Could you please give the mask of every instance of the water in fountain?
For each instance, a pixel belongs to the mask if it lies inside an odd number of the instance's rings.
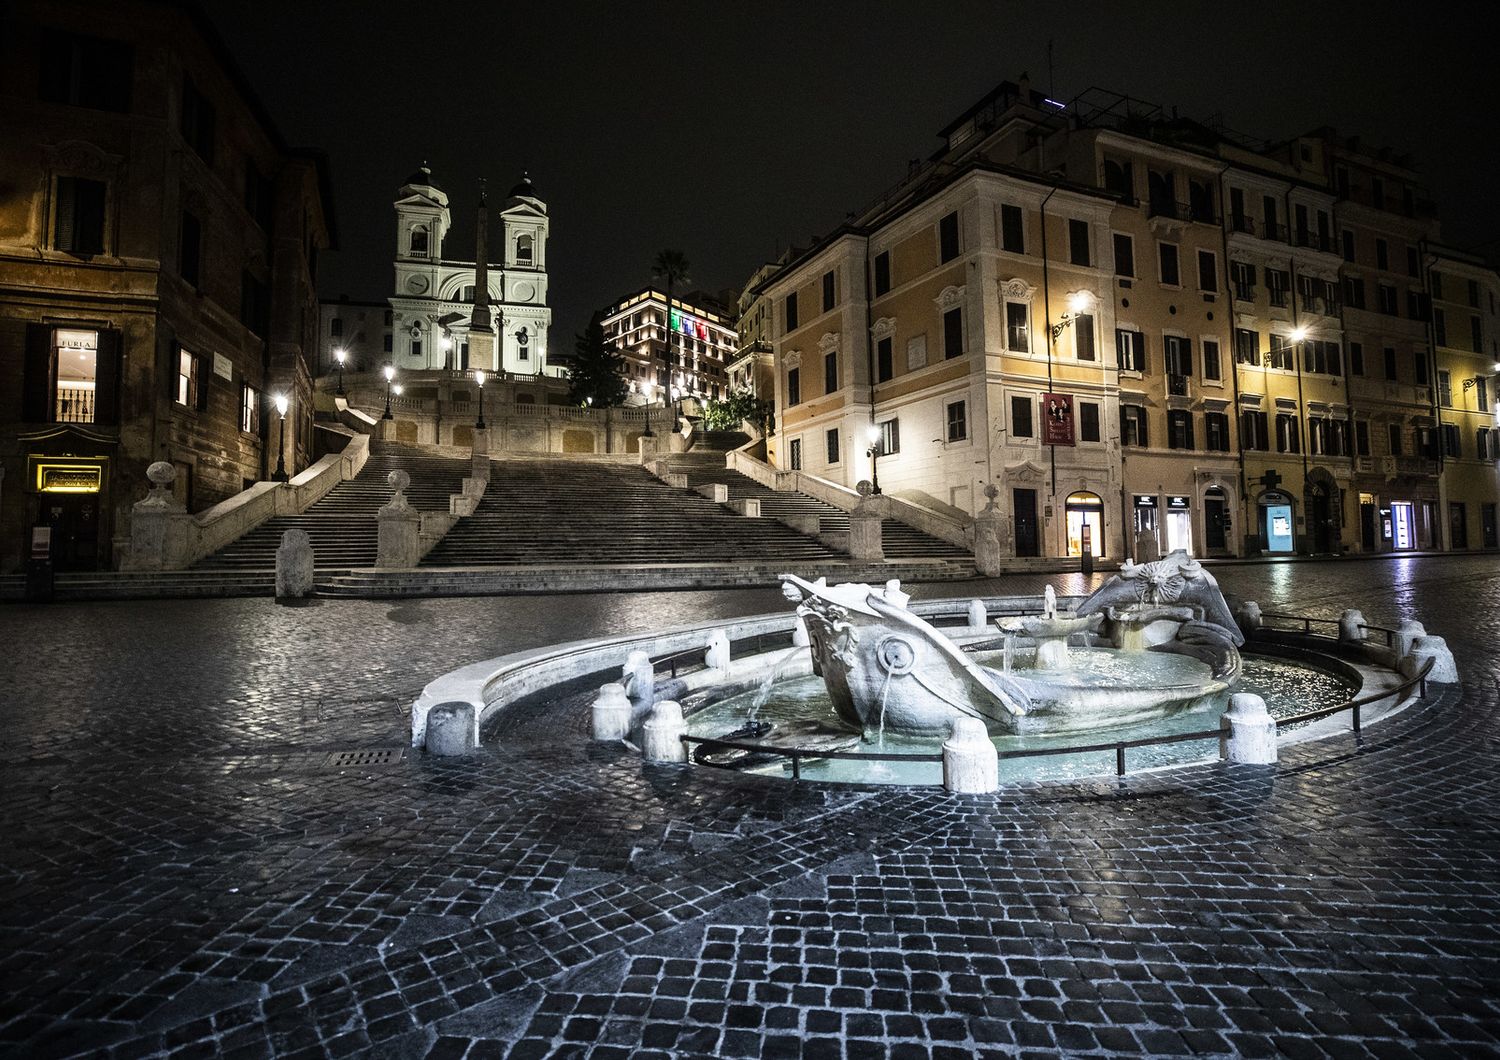
[[[754,721],[758,713],[770,697],[777,678],[786,666],[797,654],[809,650],[804,646],[794,646],[777,660],[760,684],[752,700],[747,720]]]
[[[1002,660],[1003,672],[1007,674],[1011,673],[1013,662],[1013,644],[1014,634],[1007,630],[1004,634],[1003,661]]]

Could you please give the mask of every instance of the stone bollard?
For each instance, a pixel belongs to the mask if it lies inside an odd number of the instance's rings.
[[[1362,643],[1364,639],[1364,631],[1363,627],[1366,621],[1361,611],[1354,609],[1347,609],[1341,613],[1339,621],[1339,639],[1341,643]]]
[[[1410,653],[1413,643],[1418,639],[1427,635],[1425,629],[1421,622],[1409,619],[1403,621],[1399,624],[1395,647],[1398,660]]]
[[[992,483],[985,486],[984,493],[988,499],[987,505],[975,516],[973,531],[974,556],[978,572],[983,576],[992,577],[1001,574],[1008,557],[1004,543],[1008,529],[1005,518],[995,502],[1000,490]]]
[[[638,711],[649,710],[654,703],[655,689],[655,680],[654,669],[649,654],[641,649],[630,653],[622,669],[622,682],[624,689],[632,703]]]
[[[304,530],[293,528],[285,531],[276,553],[275,590],[277,600],[303,598],[312,593],[314,582],[314,556],[309,536]]]
[[[592,736],[593,740],[612,741],[624,739],[629,735],[633,718],[633,708],[623,685],[616,681],[602,685],[592,707]]]
[[[971,630],[984,629],[988,626],[988,619],[987,610],[983,601],[974,598],[968,606],[968,626]]]
[[[966,794],[983,794],[998,791],[998,753],[983,722],[975,718],[961,717],[952,722],[951,736],[942,744],[944,787],[951,792]]]
[[[1243,601],[1234,611],[1234,617],[1242,632],[1248,635],[1263,625],[1262,611],[1257,601]]]
[[[411,484],[408,472],[398,469],[387,474],[387,481],[394,491],[391,500],[378,510],[377,556],[376,567],[407,569],[416,567],[421,558],[420,535],[420,514],[409,506],[404,491]]]
[[[810,634],[803,618],[798,615],[792,634],[792,643],[794,647],[808,647],[810,644]]]
[[[1231,696],[1229,707],[1224,713],[1221,725],[1229,730],[1226,746],[1226,755],[1229,762],[1239,764],[1273,764],[1278,760],[1277,726],[1267,709],[1262,697],[1249,693],[1237,693]]]
[[[731,658],[730,640],[727,633],[722,630],[716,630],[711,634],[705,658],[706,667],[722,671],[729,669]]]
[[[645,760],[651,762],[687,762],[687,746],[680,740],[687,730],[679,702],[664,699],[653,707],[642,728],[642,749]]]
[[[1415,677],[1430,658],[1434,659],[1434,665],[1427,678],[1430,683],[1449,684],[1458,683],[1459,677],[1454,658],[1443,637],[1433,635],[1424,635],[1413,642],[1409,655],[1401,661],[1402,672],[1410,677]]]
[[[850,513],[849,552],[851,560],[859,562],[884,562],[882,519],[880,515],[872,509],[868,508],[862,503]]]
[[[427,716],[424,745],[428,753],[436,756],[453,757],[466,755],[473,751],[475,746],[475,717],[473,704],[465,702],[448,702],[432,707]]]

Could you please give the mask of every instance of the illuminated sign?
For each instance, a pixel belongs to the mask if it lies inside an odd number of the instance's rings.
[[[1169,510],[1188,510],[1190,507],[1190,498],[1186,496],[1177,496],[1169,495],[1167,498],[1167,506]]]
[[[673,310],[671,314],[671,329],[706,342],[715,336],[706,322]]]
[[[90,331],[66,329],[58,329],[55,333],[55,340],[58,349],[63,352],[97,352],[98,342],[98,332]]]
[[[37,464],[37,488],[39,492],[60,493],[96,493],[100,490],[102,478],[102,467],[98,465],[52,464]]]

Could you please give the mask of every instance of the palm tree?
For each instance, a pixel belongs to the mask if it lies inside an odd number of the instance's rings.
[[[666,399],[671,400],[673,349],[673,331],[671,323],[673,291],[675,286],[688,281],[689,262],[680,250],[664,249],[657,254],[652,267],[653,276],[663,281],[666,288],[667,314],[667,346],[665,359],[667,388]],[[676,410],[676,418],[681,418],[680,398]]]

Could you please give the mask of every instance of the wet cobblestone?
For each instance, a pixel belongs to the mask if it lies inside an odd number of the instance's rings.
[[[1276,609],[1330,616],[1356,605],[1376,624],[1414,615],[1450,640],[1465,678],[1463,688],[1363,733],[1287,748],[1275,771],[1210,766],[965,797],[925,790],[795,787],[779,780],[642,764],[624,751],[578,740],[579,700],[527,714],[473,760],[452,763],[409,754],[395,766],[329,769],[329,750],[404,744],[409,700],[430,676],[472,660],[574,637],[783,608],[776,591],[404,602],[329,601],[298,609],[250,599],[0,608],[6,731],[0,747],[4,842],[0,871],[0,1053],[19,1056],[694,1056],[923,1057],[1098,1055],[1474,1057],[1500,1053],[1500,795],[1496,795],[1500,565],[1480,557],[1215,568],[1221,584]],[[1045,578],[919,588],[919,595],[1038,591]],[[1084,588],[1077,576],[1054,579],[1062,593]]]

